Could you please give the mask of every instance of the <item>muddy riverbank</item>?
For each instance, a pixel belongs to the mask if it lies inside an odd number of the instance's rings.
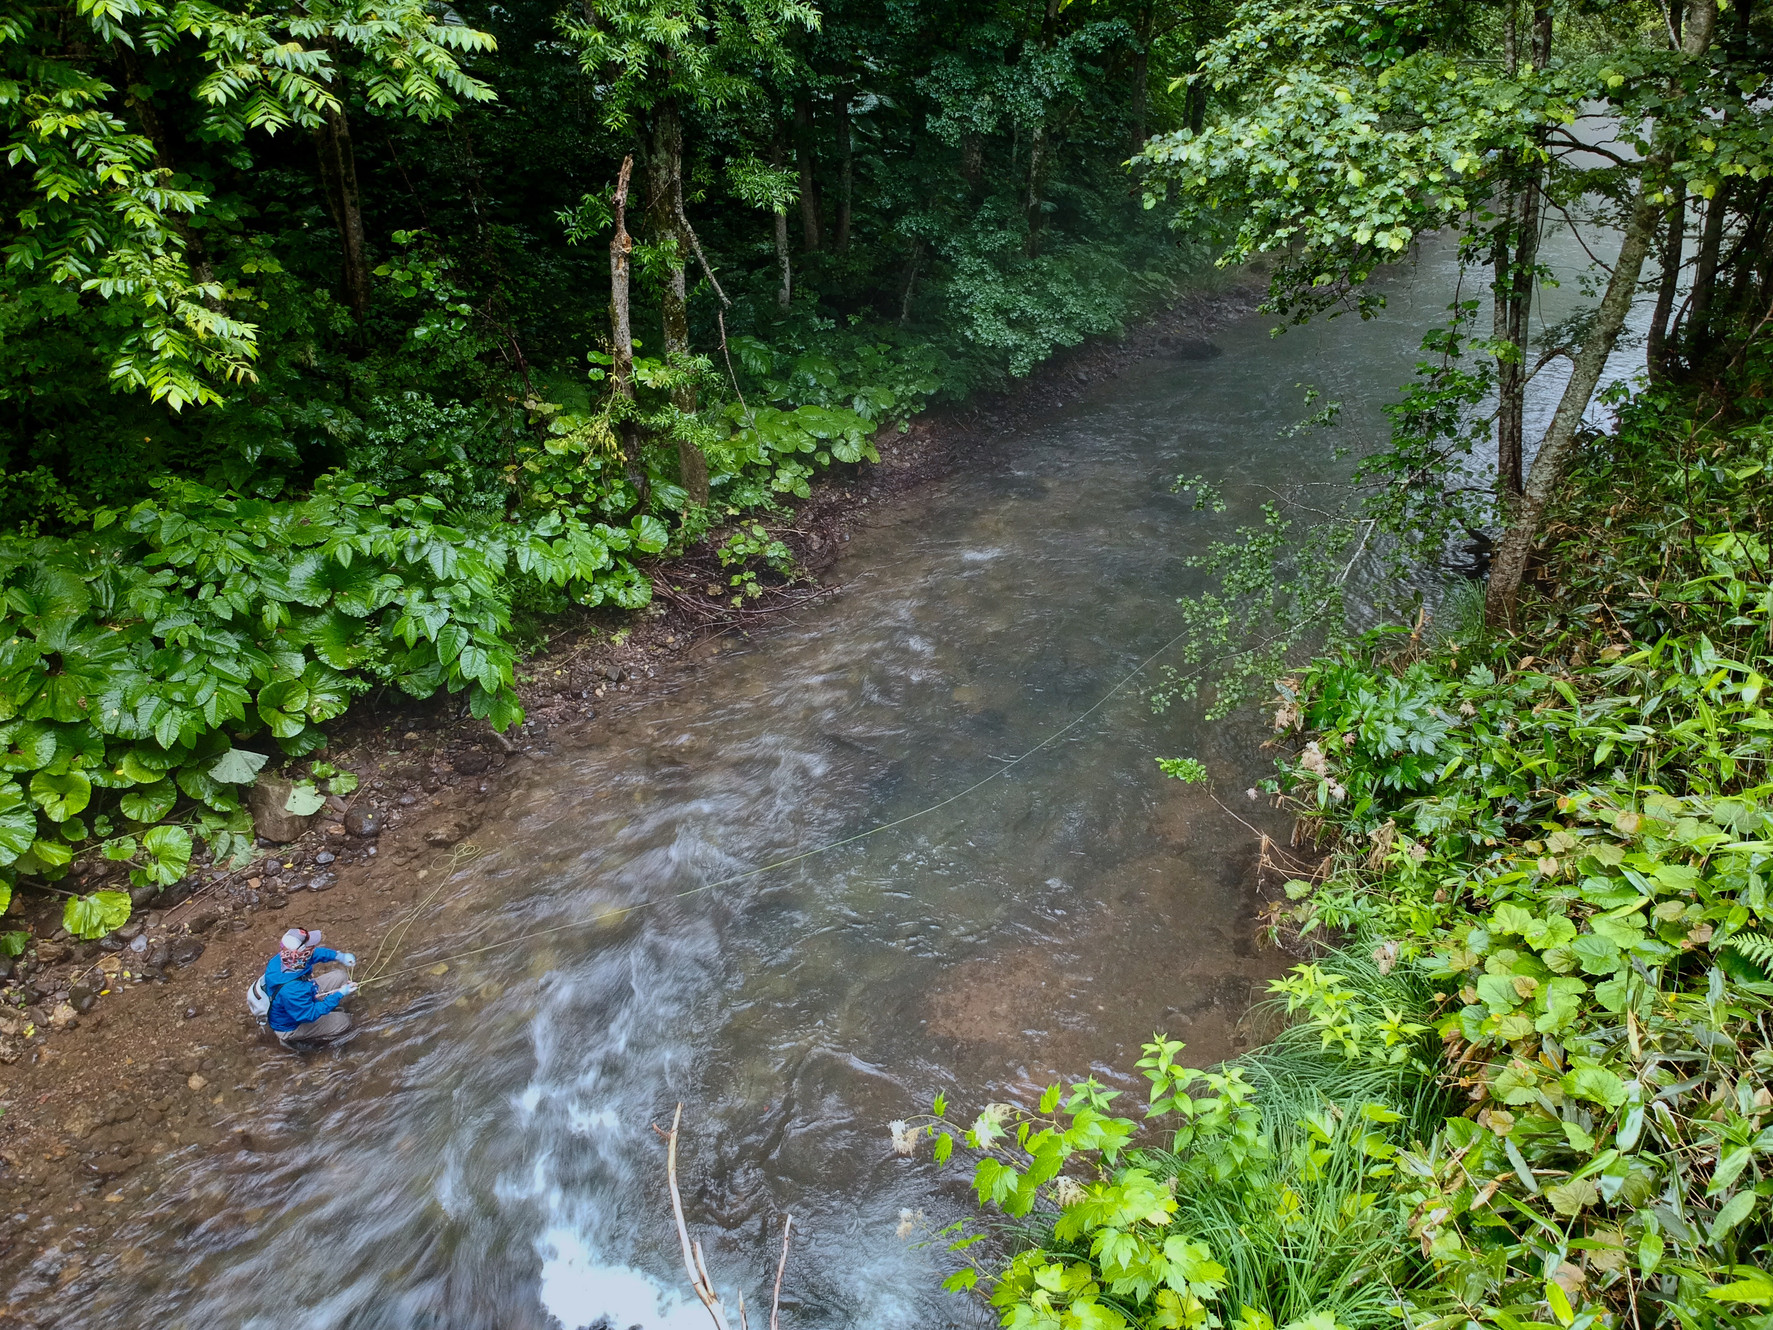
[[[0,1294],[25,1325],[49,1318],[56,1289],[76,1287],[100,1255],[127,1268],[148,1258],[135,1248],[113,1249],[113,1231],[163,1198],[176,1166],[204,1153],[248,1160],[278,1143],[263,1139],[282,1099],[309,1094],[336,1069],[328,1057],[298,1059],[262,1042],[244,1008],[244,990],[290,923],[324,927],[330,942],[366,958],[401,956],[425,940],[427,901],[438,884],[479,855],[484,832],[522,815],[539,764],[579,748],[618,741],[648,697],[686,687],[720,689],[720,657],[777,626],[770,617],[736,617],[688,597],[661,598],[653,610],[624,618],[592,616],[561,625],[547,648],[520,669],[527,724],[506,739],[438,708],[361,708],[336,726],[326,760],[361,777],[361,787],[323,812],[306,834],[236,872],[198,872],[171,897],[145,902],[117,949],[56,939],[53,901],[31,916],[39,941],[25,1012],[1,1018],[0,1183],[8,1198],[0,1224]],[[1251,308],[1256,293],[1240,289],[1186,301],[1117,342],[1083,347],[1051,362],[1009,396],[927,416],[880,440],[882,464],[829,480],[777,526],[803,566],[834,591],[843,578],[840,556],[857,530],[914,516],[922,488],[962,467],[993,437],[1040,421],[1129,367],[1158,355],[1181,364],[1213,354],[1212,332]],[[1026,1013],[1046,1007],[1044,1042],[1058,1053],[1087,1055],[1091,1004],[1075,991],[1062,998],[1012,955],[977,958],[948,976],[931,1000],[934,1039],[1022,1044]],[[1226,989],[1167,1019],[1203,1022],[1202,1040],[1230,1051],[1246,989]],[[362,1017],[384,1001],[415,1002],[453,982],[446,968],[358,1000]],[[698,588],[712,558],[706,548],[655,570],[661,586]],[[1094,947],[1127,928],[1104,909]],[[1248,950],[1250,937],[1226,936],[1226,951]],[[1226,868],[1247,877],[1247,861]],[[493,912],[487,930],[507,926]]]

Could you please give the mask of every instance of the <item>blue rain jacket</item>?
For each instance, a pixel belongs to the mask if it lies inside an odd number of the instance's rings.
[[[331,948],[316,947],[308,965],[298,972],[287,972],[282,969],[280,953],[272,956],[265,966],[264,985],[267,995],[273,995],[278,987],[289,981],[307,979],[314,964],[335,961],[340,954]]]
[[[291,973],[282,970],[279,957],[273,957],[267,965],[265,983],[270,999],[268,1022],[272,1030],[286,1033],[305,1023],[318,1019],[338,1006],[344,995],[336,992],[321,997],[314,982],[309,977],[313,963],[335,960],[337,953],[327,948],[316,948],[311,964],[299,972]]]

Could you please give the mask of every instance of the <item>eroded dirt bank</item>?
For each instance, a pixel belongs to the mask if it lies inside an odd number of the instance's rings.
[[[234,872],[201,867],[177,887],[143,903],[131,925],[101,944],[57,938],[58,903],[43,900],[27,915],[38,940],[31,961],[8,979],[7,992],[26,1005],[0,1008],[0,1186],[7,1198],[0,1235],[0,1323],[30,1324],[108,1238],[115,1223],[152,1200],[169,1161],[193,1150],[254,1151],[253,1128],[283,1089],[331,1072],[336,1053],[297,1057],[259,1040],[243,994],[288,925],[324,927],[329,942],[362,956],[400,951],[402,924],[422,916],[427,893],[452,866],[473,855],[477,828],[501,820],[511,778],[535,756],[595,739],[601,709],[641,701],[649,690],[674,684],[684,659],[707,657],[770,623],[767,613],[733,614],[722,597],[696,594],[716,576],[710,546],[654,570],[663,594],[651,610],[623,619],[590,617],[568,625],[519,671],[529,721],[505,739],[440,707],[362,707],[338,725],[326,761],[360,775],[362,786],[318,816],[303,835]],[[882,464],[828,480],[777,525],[806,570],[836,587],[838,558],[851,528],[884,506],[916,503],[915,488],[961,465],[990,437],[1051,411],[1133,361],[1161,354],[1181,362],[1213,353],[1207,338],[1218,322],[1249,311],[1256,293],[1241,290],[1184,302],[1116,343],[1085,347],[1051,363],[1007,397],[928,417],[880,440]],[[357,1001],[365,1038],[375,1038],[375,1006],[407,998],[427,981],[422,972]],[[781,595],[779,612],[793,612],[793,596]]]

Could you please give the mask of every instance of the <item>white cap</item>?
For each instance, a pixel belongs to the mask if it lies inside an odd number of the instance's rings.
[[[322,940],[322,930],[308,930],[300,928],[291,928],[282,936],[281,945],[284,950],[291,951],[300,950],[307,946],[317,946]]]

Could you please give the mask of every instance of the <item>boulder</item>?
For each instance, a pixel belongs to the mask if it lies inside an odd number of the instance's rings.
[[[249,793],[248,802],[256,834],[262,839],[278,844],[293,842],[306,832],[313,819],[313,815],[300,815],[287,811],[286,804],[294,785],[290,780],[261,773]]]
[[[374,809],[367,807],[356,807],[345,813],[344,824],[347,832],[354,836],[362,838],[374,838],[380,835],[383,825],[381,817]]]

